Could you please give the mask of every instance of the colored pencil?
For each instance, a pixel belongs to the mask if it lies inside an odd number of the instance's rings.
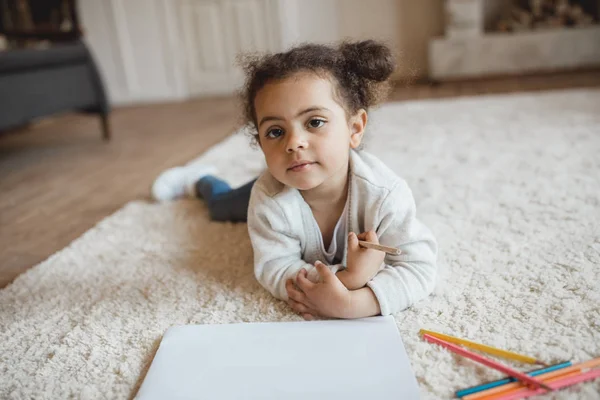
[[[430,335],[424,333],[423,337],[428,341],[442,346],[458,354],[471,359],[482,364],[500,371],[528,384],[534,385],[536,387],[541,387],[550,391],[553,389],[541,381],[516,370],[463,348],[459,346]]]
[[[394,255],[398,255],[401,254],[401,250],[396,248],[382,245],[365,241],[359,240],[359,245],[366,248],[373,249],[385,252],[386,253]]]
[[[582,382],[600,377],[600,369],[594,369],[587,372],[576,374],[575,376],[563,377],[556,377],[549,380],[549,383],[553,389],[559,389],[573,385]],[[539,394],[546,393],[546,390],[542,388],[535,389],[531,389],[523,387],[497,397],[491,397],[496,400],[515,400]]]
[[[510,383],[517,381],[515,378],[510,377],[490,382],[467,388],[456,391],[456,397],[462,398],[462,397],[478,393],[497,387]],[[542,374],[554,371],[559,369],[568,367],[573,364],[570,362],[563,362],[555,365],[526,372],[527,375],[532,376],[538,376]]]
[[[494,400],[519,393],[529,390],[534,388],[521,385],[518,387],[510,390],[497,393],[480,397],[480,399],[485,400]],[[569,373],[554,378],[546,379],[545,378],[544,382],[549,385],[559,380],[572,377],[581,375],[581,372],[577,371]],[[545,389],[543,393],[548,393]]]
[[[583,370],[600,366],[600,357],[593,359],[572,365],[572,366],[549,372],[538,375],[538,379],[543,381],[555,378],[559,379],[564,377],[565,375],[573,373],[578,374]],[[504,393],[510,390],[519,389],[524,387],[518,382],[514,382],[508,384],[465,396],[463,400],[476,400],[486,398],[497,394]]]
[[[504,350],[478,343],[448,335],[427,330],[421,329],[420,334],[428,334],[451,343],[458,344],[493,355],[507,359],[509,359],[526,363],[548,366],[547,364],[538,360],[533,357],[528,356],[509,351]]]

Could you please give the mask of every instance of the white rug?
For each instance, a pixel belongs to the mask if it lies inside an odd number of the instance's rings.
[[[420,217],[432,228],[440,243],[440,282],[434,296],[395,316],[425,399],[451,398],[454,391],[501,375],[421,340],[416,333],[421,327],[437,330],[556,362],[566,360],[580,361],[600,356],[600,90],[568,91],[389,104],[374,112],[367,147],[407,179],[414,192]],[[134,202],[107,218],[69,246],[18,278],[12,285],[0,291],[0,399],[78,399],[125,399],[134,397],[165,330],[172,325],[297,320],[284,303],[272,299],[253,279],[251,250],[245,225],[209,223],[206,210],[200,201],[184,201],[162,205]],[[263,166],[258,151],[249,149],[247,137],[236,135],[215,147],[200,159],[217,164],[234,184],[240,184],[257,174]],[[545,398],[597,399],[600,392],[600,379]]]

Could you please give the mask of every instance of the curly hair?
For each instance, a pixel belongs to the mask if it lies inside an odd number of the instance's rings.
[[[322,77],[330,79],[334,88],[334,97],[346,112],[347,116],[353,115],[360,109],[366,110],[382,101],[387,95],[390,89],[389,78],[397,65],[390,49],[385,44],[372,40],[354,42],[343,42],[336,46],[317,44],[304,44],[285,52],[262,55],[248,55],[242,58],[241,63],[246,75],[246,81],[241,95],[244,109],[244,122],[253,124],[255,131],[257,127],[257,117],[254,102],[257,93],[269,82],[283,79],[300,72],[312,72]]]

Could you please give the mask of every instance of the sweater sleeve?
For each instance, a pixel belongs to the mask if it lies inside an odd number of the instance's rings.
[[[309,272],[309,279],[316,281],[318,277],[315,267],[302,259],[301,237],[299,232],[293,232],[287,219],[280,205],[271,197],[259,190],[252,190],[248,211],[248,228],[254,254],[254,268],[255,276],[259,283],[276,298],[287,301],[288,297],[285,287],[287,279],[295,279],[300,270],[304,268]],[[341,266],[333,265],[328,267],[335,273]]]
[[[416,217],[416,207],[411,190],[404,181],[400,181],[390,192],[384,200],[379,211],[379,225],[376,230],[380,243],[386,245],[401,248],[401,255],[386,255],[384,268],[367,284],[373,291],[380,305],[382,315],[397,313],[429,295],[433,291],[437,272],[437,243],[431,231],[421,222]]]

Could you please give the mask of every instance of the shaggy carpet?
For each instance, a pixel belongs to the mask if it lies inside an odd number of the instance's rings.
[[[600,356],[600,90],[589,89],[388,104],[373,112],[366,147],[407,180],[415,195],[419,217],[432,229],[439,241],[439,281],[434,295],[395,316],[424,399],[451,398],[455,390],[502,375],[419,339],[419,328],[436,330],[537,357],[550,363],[566,360],[580,361]],[[0,292],[0,398],[15,399],[102,398],[123,399],[134,398],[165,330],[176,324],[217,324],[238,322],[299,320],[284,303],[273,299],[253,278],[252,253],[245,224],[211,223],[202,201],[184,200],[168,204],[130,203],[44,262],[29,270]],[[264,166],[259,151],[250,147],[246,135],[233,135],[200,157],[198,161],[214,163],[233,184],[240,184],[258,174]],[[599,379],[542,398],[598,399],[600,391]]]

